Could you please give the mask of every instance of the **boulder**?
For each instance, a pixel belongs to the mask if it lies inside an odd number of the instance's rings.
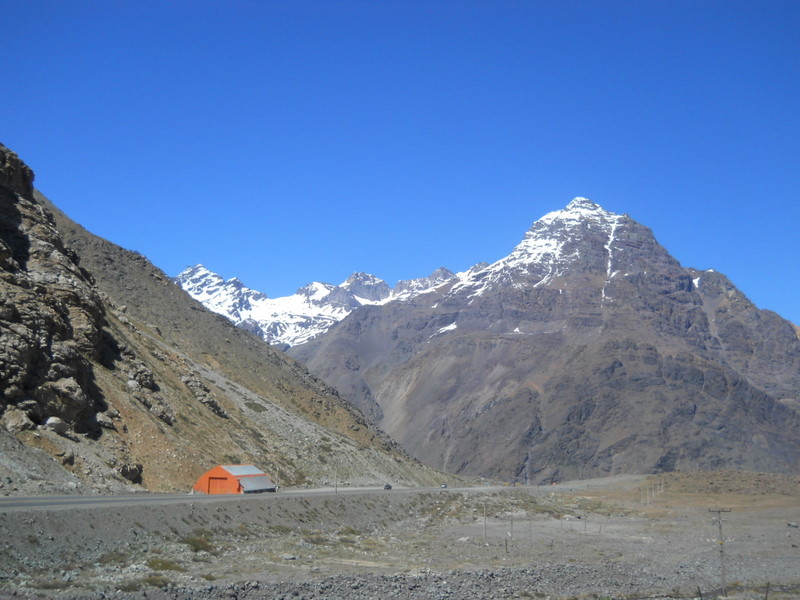
[[[69,431],[69,424],[64,421],[58,417],[52,416],[45,421],[44,428],[51,430],[60,435],[66,435]]]
[[[96,414],[96,420],[98,425],[102,428],[111,430],[115,429],[115,425],[112,419],[109,414],[100,412]]]
[[[142,481],[143,464],[139,463],[128,463],[120,466],[119,469],[119,473],[126,479],[136,484],[140,484]]]
[[[66,421],[74,423],[83,417],[90,408],[90,401],[80,386],[74,378],[70,377],[44,383],[35,393],[46,414],[57,416]]]
[[[1,419],[2,423],[8,431],[15,434],[25,430],[31,430],[36,427],[25,411],[14,408],[5,411]]]

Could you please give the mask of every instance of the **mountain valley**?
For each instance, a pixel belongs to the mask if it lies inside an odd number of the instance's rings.
[[[32,598],[309,598],[680,597],[721,594],[713,507],[729,506],[731,598],[760,597],[793,598],[798,590],[796,527],[798,444],[798,329],[777,315],[754,307],[722,274],[681,267],[658,243],[647,228],[581,198],[539,220],[508,257],[455,275],[446,270],[394,287],[361,272],[340,286],[312,283],[287,302],[299,324],[314,310],[331,318],[291,329],[298,336],[272,340],[309,366],[265,343],[243,309],[265,305],[264,296],[197,266],[186,279],[215,306],[204,307],[144,257],[86,232],[33,187],[33,173],[13,152],[0,145],[0,496],[0,573],[0,593]],[[219,462],[256,462],[284,488],[278,494],[218,497],[183,495],[200,473]],[[460,474],[489,476],[530,485],[456,486],[470,480],[445,474],[419,461]],[[183,492],[166,496],[125,498],[132,491]],[[65,498],[26,498],[31,494],[68,494],[67,506],[53,508]],[[240,321],[210,311],[226,307],[239,309]]]
[[[33,187],[33,172],[10,150],[0,145],[0,428],[0,494],[107,492],[127,490],[187,491],[201,473],[218,464],[253,462],[272,475],[280,487],[336,480],[378,484],[386,481],[439,482],[442,476],[412,459],[333,390],[292,359],[202,307],[144,257],[95,236],[70,220]]]

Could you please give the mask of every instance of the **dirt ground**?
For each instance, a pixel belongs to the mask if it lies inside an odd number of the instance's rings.
[[[451,580],[495,570],[524,570],[538,575],[529,591],[518,590],[509,597],[592,598],[717,597],[724,587],[731,598],[764,598],[769,583],[769,599],[800,598],[800,477],[723,472],[719,473],[679,473],[662,476],[609,478],[542,487],[446,489],[432,491],[398,490],[362,495],[252,498],[222,502],[146,508],[0,513],[0,594],[73,597],[193,587],[208,589],[244,581],[298,583],[343,576],[448,573]]]

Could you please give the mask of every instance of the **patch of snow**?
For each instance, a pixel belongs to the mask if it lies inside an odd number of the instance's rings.
[[[601,291],[601,301],[605,302],[606,296],[606,287],[613,276],[614,272],[612,269],[613,259],[613,245],[621,216],[615,215],[611,223],[608,240],[604,247],[605,247],[607,259],[606,280]]]
[[[457,323],[454,322],[449,325],[443,327],[438,330],[437,334],[440,334],[449,331],[457,329]]]
[[[441,334],[445,333],[449,331],[452,331],[457,329],[457,324],[454,322],[450,324],[441,328],[435,333],[431,335],[429,339]]]

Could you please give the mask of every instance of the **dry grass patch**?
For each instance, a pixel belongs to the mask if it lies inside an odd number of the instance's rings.
[[[105,566],[112,565],[117,565],[122,564],[127,562],[129,558],[128,552],[116,551],[105,552],[98,560],[98,564]]]
[[[186,536],[180,539],[181,543],[188,545],[193,552],[198,552],[203,551],[213,553],[216,549],[215,545],[211,542],[211,533],[205,530],[195,530],[192,535]]]
[[[151,558],[146,561],[147,567],[154,571],[175,571],[184,572],[187,570],[178,563],[171,560],[160,558]]]

